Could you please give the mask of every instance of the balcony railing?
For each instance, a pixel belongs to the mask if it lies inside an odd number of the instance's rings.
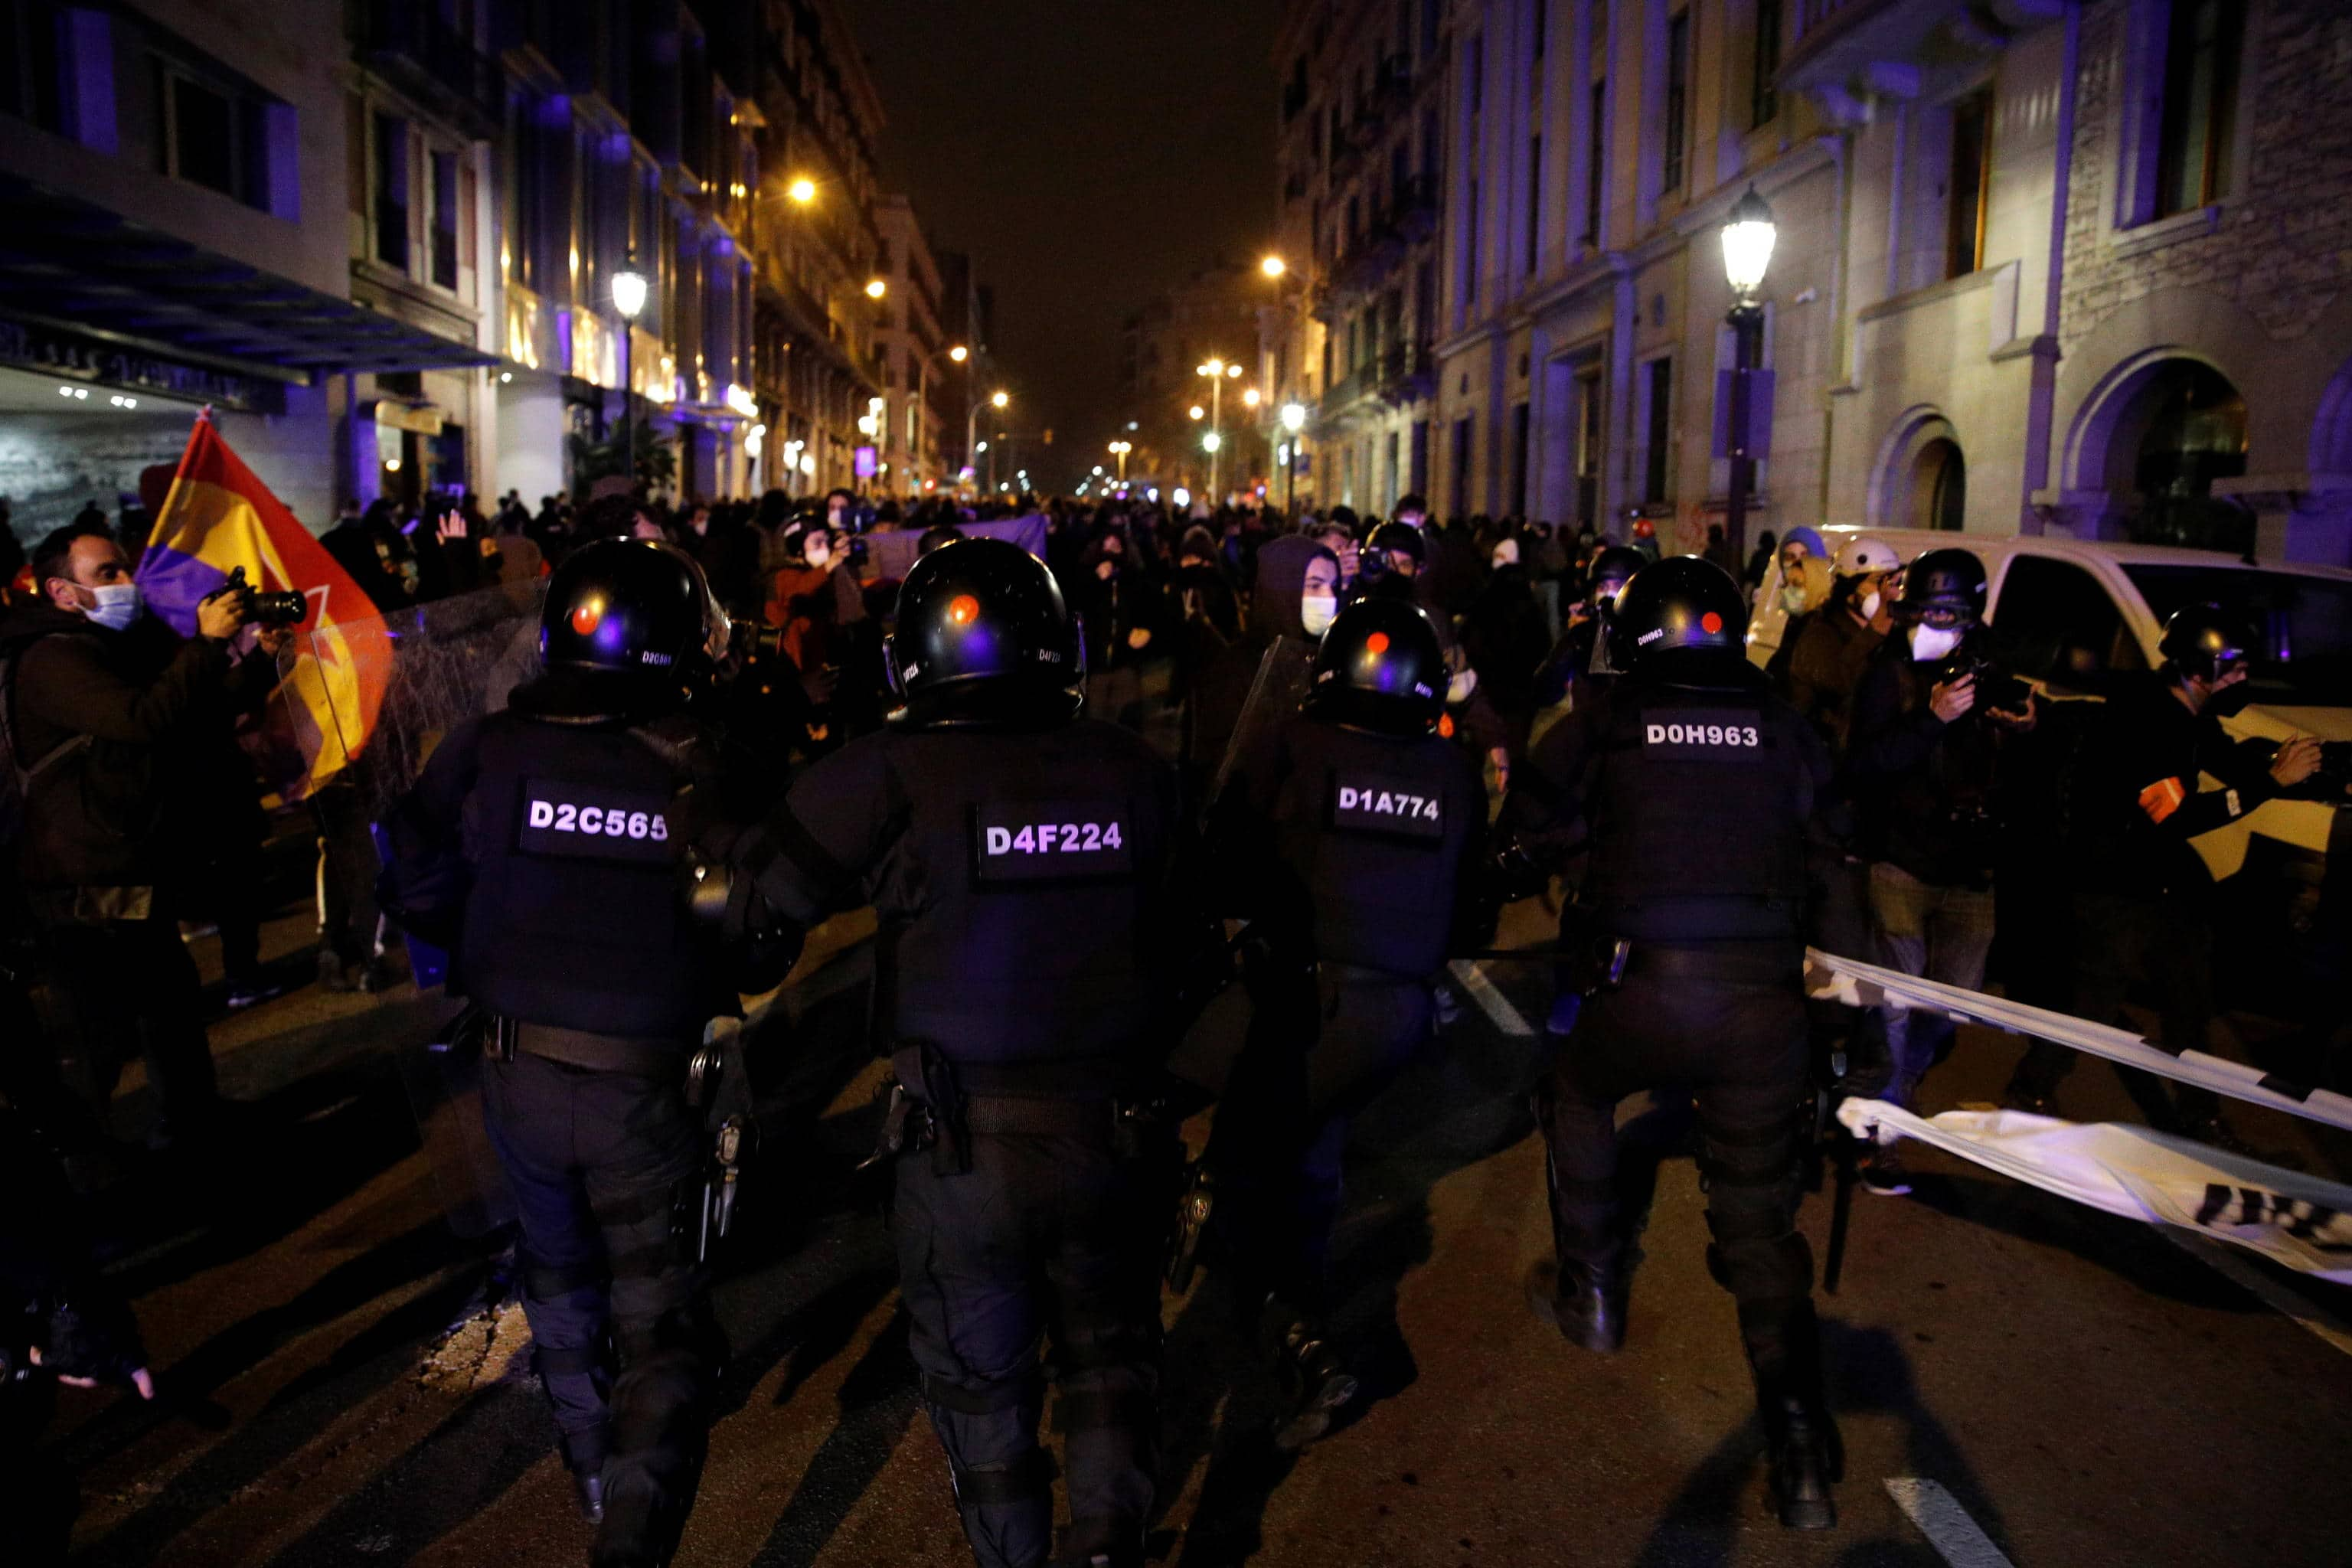
[[[1435,389],[1435,366],[1430,346],[1426,341],[1390,345],[1381,358],[1381,395],[1385,402],[1400,406],[1432,396]]]

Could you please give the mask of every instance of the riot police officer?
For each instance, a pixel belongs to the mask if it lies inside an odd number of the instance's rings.
[[[421,935],[453,946],[449,985],[486,1017],[483,1102],[487,1129],[520,1211],[523,1304],[533,1332],[536,1372],[553,1405],[562,1452],[597,1532],[598,1566],[667,1563],[698,1479],[709,1391],[723,1352],[679,1214],[700,1190],[707,1142],[684,1086],[707,1021],[782,977],[776,955],[751,969],[687,916],[678,864],[720,771],[712,736],[686,713],[689,679],[725,647],[725,623],[693,559],[667,542],[604,539],[573,552],[551,580],[541,623],[544,673],[514,689],[508,708],[455,729],[383,826],[393,851],[383,881],[384,905]]]
[[[1624,545],[1609,545],[1597,552],[1588,571],[1589,589],[1585,602],[1570,609],[1570,621],[1547,658],[1538,681],[1538,703],[1545,708],[1571,702],[1594,681],[1606,683],[1618,673],[1609,659],[1605,630],[1616,596],[1634,573],[1650,563],[1641,552]]]
[[[1261,1331],[1276,1344],[1297,1409],[1276,1434],[1278,1447],[1292,1450],[1322,1433],[1358,1388],[1325,1328],[1325,1263],[1341,1198],[1341,1156],[1351,1115],[1385,1089],[1431,1033],[1433,981],[1475,900],[1463,885],[1486,831],[1486,793],[1474,760],[1437,733],[1448,681],[1443,647],[1428,612],[1399,599],[1374,596],[1342,610],[1319,644],[1304,709],[1278,728],[1262,763],[1235,772],[1211,812],[1209,856],[1219,912],[1248,920],[1252,1024],[1218,1114],[1207,1158],[1244,1304],[1262,1310]]]
[[[903,584],[887,659],[902,706],[883,731],[858,739],[808,771],[732,858],[738,920],[806,924],[869,902],[878,912],[877,1023],[898,1075],[883,1142],[897,1155],[894,1228],[924,1402],[949,1459],[967,1538],[982,1568],[1034,1568],[1052,1550],[1051,1477],[1037,1437],[1045,1392],[1038,1345],[1049,1330],[1072,1518],[1061,1562],[1138,1564],[1154,1498],[1158,1339],[1157,1247],[1169,1178],[1145,1109],[1169,1044],[1168,1002],[1177,970],[1176,779],[1140,737],[1085,717],[1079,632],[1046,566],[1010,542],[975,537],[921,556]]]
[[[1590,997],[1536,1100],[1547,1144],[1557,1264],[1538,1265],[1529,1282],[1534,1305],[1574,1343],[1607,1353],[1623,1341],[1628,1285],[1614,1186],[1614,1105],[1633,1091],[1674,1084],[1696,1100],[1707,1193],[1711,1272],[1733,1295],[1769,1443],[1771,1488],[1784,1525],[1822,1529],[1832,1523],[1833,1435],[1823,1405],[1808,1244],[1794,1227],[1807,1058],[1802,968],[1806,835],[1830,773],[1820,738],[1743,658],[1744,598],[1727,573],[1696,557],[1673,557],[1641,569],[1617,599],[1611,628],[1616,660],[1629,671],[1602,701],[1579,707],[1541,742],[1507,798],[1503,822],[1540,864],[1582,847],[1590,858],[1563,939]]]

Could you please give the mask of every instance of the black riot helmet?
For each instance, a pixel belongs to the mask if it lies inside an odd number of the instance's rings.
[[[1696,555],[1677,555],[1650,563],[1635,573],[1617,597],[1610,623],[1611,659],[1620,669],[1638,669],[1668,655],[1741,658],[1747,619],[1746,602],[1738,585],[1724,569]]]
[[[2159,654],[2183,679],[2200,679],[2210,683],[2218,682],[2231,668],[2248,663],[2256,640],[2249,626],[2217,605],[2207,603],[2183,606],[2167,621],[2159,644]]]
[[[1310,717],[1382,734],[1417,736],[1433,732],[1443,713],[1449,680],[1442,641],[1428,613],[1405,597],[1382,595],[1360,598],[1341,610],[1323,637],[1314,660],[1310,689],[1304,710]]]
[[[1973,552],[1949,546],[1924,552],[1905,570],[1901,595],[1895,608],[1897,615],[1910,620],[1937,620],[1961,626],[1980,622],[1988,601],[1988,579],[1982,562]]]
[[[712,642],[723,637],[723,622],[699,564],[677,546],[660,541],[614,538],[593,541],[571,553],[551,578],[541,614],[541,650],[548,670],[631,678],[648,686],[675,685],[699,668]]]
[[[1389,554],[1392,552],[1409,555],[1414,563],[1416,571],[1426,568],[1428,554],[1428,544],[1421,530],[1409,523],[1390,521],[1374,530],[1365,546],[1366,552],[1377,559],[1371,570],[1376,573],[1390,569]]]
[[[1648,558],[1630,546],[1610,544],[1595,553],[1587,571],[1587,581],[1596,589],[1612,581],[1620,588],[1638,572],[1650,563]],[[1613,601],[1617,589],[1611,589],[1604,592],[1603,598]]]
[[[898,596],[895,631],[885,648],[891,682],[907,705],[900,723],[919,725],[1059,722],[1076,717],[1083,703],[1083,640],[1058,586],[1044,563],[1015,544],[996,538],[960,538],[920,556],[908,570]]]

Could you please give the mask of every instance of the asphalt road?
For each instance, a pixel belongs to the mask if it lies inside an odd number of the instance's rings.
[[[2016,1563],[2327,1565],[2352,1561],[2339,1513],[2352,1443],[2352,1338],[2325,1339],[2147,1228],[2084,1210],[1927,1152],[1912,1198],[1858,1197],[1843,1291],[1822,1304],[1848,1466],[1836,1531],[1790,1535],[1764,1511],[1759,1439],[1727,1299],[1707,1279],[1697,1185],[1672,1107],[1628,1105],[1630,1129],[1661,1161],[1625,1352],[1605,1361],[1569,1348],[1522,1305],[1520,1275],[1548,1245],[1540,1152],[1524,1109],[1549,981],[1539,965],[1493,961],[1426,1058],[1359,1123],[1337,1268],[1368,1395],[1345,1426],[1293,1462],[1266,1441],[1276,1394],[1213,1277],[1167,1307],[1165,1510],[1154,1551],[1180,1567],[1431,1568],[1450,1564],[1814,1565]],[[150,1408],[115,1394],[65,1393],[52,1442],[82,1486],[71,1561],[112,1565],[576,1564],[585,1554],[496,1246],[450,1235],[388,1048],[422,1038],[447,1006],[438,996],[331,997],[307,987],[215,1028],[225,1089],[248,1107],[221,1165],[136,1187],[106,1218],[168,1396]],[[848,1565],[966,1563],[941,1458],[917,1405],[886,1235],[847,1167],[870,1142],[864,949],[852,921],[813,952],[759,1042],[769,1154],[716,1299],[736,1351],[681,1565]],[[1927,1110],[1995,1096],[2019,1046],[1972,1031],[1927,1086]],[[2251,1110],[2241,1129],[2341,1177],[2352,1151]],[[2131,1118],[2112,1073],[2088,1065],[2067,1086],[2075,1116]],[[274,924],[270,947],[304,970],[304,919]],[[1830,1205],[1814,1196],[1803,1222],[1820,1251]],[[1538,916],[1523,905],[1505,940],[1535,941]],[[2344,1294],[2319,1286],[2308,1299],[2341,1315]],[[134,1073],[122,1110],[135,1123],[143,1103]]]

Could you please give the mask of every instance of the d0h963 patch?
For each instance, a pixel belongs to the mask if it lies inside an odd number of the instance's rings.
[[[1754,760],[1770,744],[1760,712],[1753,710],[1679,709],[1649,709],[1639,714],[1638,724],[1642,747],[1647,755],[1667,759],[1735,763]]]

